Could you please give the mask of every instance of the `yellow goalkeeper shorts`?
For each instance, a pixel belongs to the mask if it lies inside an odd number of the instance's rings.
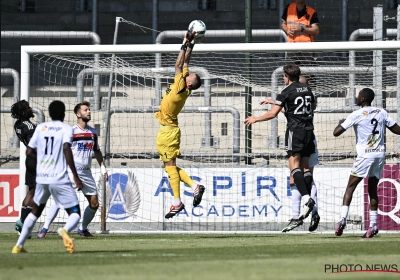
[[[180,156],[180,144],[181,132],[179,127],[165,126],[161,125],[157,136],[156,143],[157,149],[160,156],[160,160],[164,162],[168,162]]]

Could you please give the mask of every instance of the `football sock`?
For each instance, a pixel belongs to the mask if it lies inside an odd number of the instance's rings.
[[[178,168],[175,166],[167,166],[166,165],[165,170],[168,175],[170,185],[173,191],[174,197],[175,198],[180,198],[180,177],[178,172]]]
[[[341,219],[346,219],[348,215],[349,210],[349,206],[343,205],[342,204],[341,211]]]
[[[194,182],[188,175],[184,170],[178,167],[177,168],[180,179],[180,181],[184,182],[185,183],[189,186],[193,186],[191,185],[196,184]]]
[[[20,219],[23,224],[26,218],[32,210],[32,207],[28,206],[22,206],[21,208],[21,212]]]
[[[50,225],[53,221],[57,215],[59,210],[59,207],[55,204],[54,204],[48,209],[47,214],[43,228],[49,229]]]
[[[301,168],[296,168],[292,170],[291,173],[294,179],[294,182],[302,196],[309,195],[310,193],[308,192],[304,178],[303,172],[299,169]]]
[[[79,228],[81,230],[86,230],[88,225],[93,219],[96,213],[97,209],[95,210],[91,208],[89,207],[91,206],[87,206],[85,209],[82,220],[82,222]]]
[[[301,195],[296,186],[294,185],[291,186],[292,203],[292,207],[293,219],[298,219],[298,218],[300,214],[301,199]]]
[[[307,189],[307,190],[309,194],[311,193],[313,178],[312,173],[309,171],[308,171],[304,173],[304,179]]]
[[[180,205],[181,201],[181,199],[179,198],[174,198],[173,202],[173,206],[176,206]]]
[[[26,218],[20,235],[16,244],[16,246],[21,247],[19,248],[23,247],[26,240],[31,233],[37,219],[37,217],[31,213],[26,217]]]
[[[370,210],[370,226],[368,227],[372,227],[376,225],[377,223],[377,217],[378,215],[377,210],[373,211],[374,210]]]
[[[64,228],[67,232],[71,232],[77,225],[78,224],[80,219],[80,215],[77,213],[72,213],[68,218],[64,227]]]
[[[311,198],[315,201],[315,203],[314,207],[312,211],[312,215],[314,215],[318,210],[317,192],[317,188],[314,182],[312,182],[311,194]]]

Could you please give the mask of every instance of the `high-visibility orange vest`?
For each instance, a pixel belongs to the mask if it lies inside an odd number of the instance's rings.
[[[297,16],[297,10],[296,3],[291,3],[288,8],[286,21],[288,29],[290,29],[290,26],[293,25],[306,26],[310,26],[310,22],[312,17],[315,12],[316,11],[312,8],[306,5],[306,14],[304,15],[299,19]],[[297,31],[299,32],[295,32],[294,36],[288,36],[288,42],[314,42],[314,36],[304,33],[306,32]]]

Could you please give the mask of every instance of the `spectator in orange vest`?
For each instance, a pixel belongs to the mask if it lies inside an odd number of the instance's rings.
[[[306,5],[303,0],[296,0],[296,1],[286,6],[283,13],[281,18],[282,20],[281,29],[287,34],[288,38],[288,42],[314,42],[314,36],[319,35],[319,22],[316,10],[311,7]]]
[[[291,43],[314,42],[314,37],[319,34],[319,22],[316,10],[311,7],[306,5],[304,0],[296,0],[296,1],[286,6],[281,18],[282,20],[281,29],[287,34],[288,42]],[[285,57],[291,62],[301,66],[317,66],[317,58],[315,53],[309,52],[288,52]],[[317,82],[314,75],[308,75],[304,71],[304,75],[309,81],[309,86],[315,89],[317,85]]]

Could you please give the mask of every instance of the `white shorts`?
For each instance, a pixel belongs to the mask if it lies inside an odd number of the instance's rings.
[[[96,183],[94,179],[90,170],[79,170],[78,175],[81,180],[83,184],[82,193],[85,195],[97,195],[97,188]],[[69,177],[72,183],[73,185],[74,183],[75,186],[72,172],[68,172]]]
[[[351,175],[361,178],[371,177],[375,177],[378,179],[380,179],[384,166],[385,162],[385,158],[356,158],[356,159],[351,170]]]
[[[319,164],[319,158],[318,160],[319,155],[317,147],[317,142],[318,141],[314,140],[315,148],[315,153],[311,154],[309,158],[309,167],[311,168]]]
[[[51,194],[57,205],[65,209],[70,208],[79,204],[78,198],[72,184],[71,183],[55,184],[38,184],[37,182],[34,197],[34,201],[38,206],[42,204],[46,204]]]

